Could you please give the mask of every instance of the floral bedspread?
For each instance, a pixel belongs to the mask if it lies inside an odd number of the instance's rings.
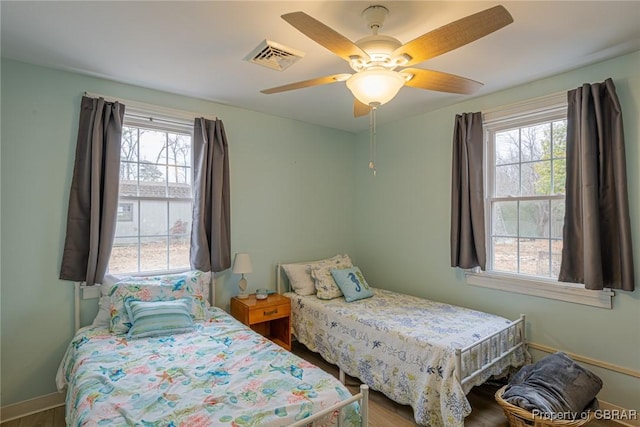
[[[73,339],[59,368],[56,379],[59,390],[67,384],[66,411],[67,425],[74,426],[215,426],[285,426],[350,397],[349,391],[336,379],[319,368],[288,352],[247,328],[222,310],[213,308],[209,320],[198,323],[197,332],[127,341],[124,335],[111,335],[106,327],[89,327],[79,330]],[[355,402],[342,411],[343,426],[360,426],[359,406]],[[335,412],[317,425],[337,425]]]
[[[466,384],[464,390],[455,378],[455,349],[464,347],[505,327],[510,321],[499,316],[374,288],[374,297],[348,303],[342,298],[321,300],[314,296],[300,296],[293,293],[285,294],[292,299],[292,320],[294,333],[297,339],[311,350],[320,353],[328,362],[338,365],[347,374],[358,378],[398,403],[411,405],[417,423],[429,426],[463,427],[465,416],[470,415],[471,407],[465,395],[474,385],[480,385],[491,376],[501,374],[511,366],[516,367],[524,364],[528,355],[524,349],[516,351]],[[517,339],[514,334],[504,333],[491,340],[491,345],[500,348]],[[463,359],[463,372],[474,372],[478,367],[477,353]]]

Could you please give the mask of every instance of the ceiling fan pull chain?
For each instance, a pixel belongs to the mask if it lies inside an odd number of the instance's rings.
[[[372,172],[375,177],[376,175],[375,159],[376,149],[376,113],[378,106],[372,103],[370,107],[370,157],[369,168]]]

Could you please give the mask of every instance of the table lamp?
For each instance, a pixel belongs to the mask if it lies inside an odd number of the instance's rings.
[[[242,276],[238,284],[240,290],[240,294],[238,296],[239,299],[245,299],[249,296],[246,292],[247,288],[247,281],[243,275],[247,273],[252,273],[252,266],[250,257],[248,253],[237,253],[235,256],[233,268],[232,272],[237,274],[241,274]]]

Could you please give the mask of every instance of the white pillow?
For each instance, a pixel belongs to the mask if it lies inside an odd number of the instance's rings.
[[[126,335],[127,339],[162,336],[184,333],[194,331],[194,324],[190,314],[192,301],[188,299],[177,299],[168,301],[147,301],[129,300],[125,302],[125,307],[132,325]]]
[[[316,268],[327,267],[337,268],[343,265],[352,266],[351,260],[348,255],[341,255],[339,254],[333,257],[325,259],[292,264],[283,264],[282,267],[285,271],[289,280],[290,285],[294,292],[300,295],[311,295],[316,293],[316,287],[313,279],[311,275],[311,271]]]
[[[303,295],[313,295],[316,291],[315,286],[311,277],[308,271],[308,264],[286,264],[282,266],[286,273],[291,287],[296,294]]]
[[[151,276],[126,276],[106,275],[101,286],[101,295],[99,299],[99,309],[97,314],[93,321],[92,326],[109,326],[111,319],[110,307],[111,303],[111,288],[124,280],[157,280],[161,281],[169,277],[178,276],[193,276],[197,274],[199,283],[205,298],[206,308],[210,307],[210,300],[209,296],[210,292],[211,272],[202,272],[196,270],[183,273]]]

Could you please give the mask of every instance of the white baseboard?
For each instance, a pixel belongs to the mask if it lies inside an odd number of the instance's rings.
[[[9,405],[0,408],[0,421],[2,423],[57,407],[65,405],[65,399],[66,393],[62,392],[57,392],[24,401]]]

